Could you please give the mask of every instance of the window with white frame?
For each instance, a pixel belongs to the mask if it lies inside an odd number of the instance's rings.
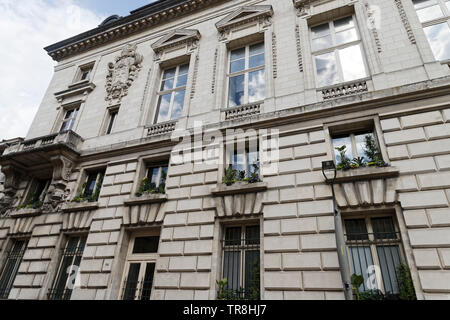
[[[49,300],[70,300],[72,292],[75,287],[79,273],[79,269],[81,261],[86,244],[87,236],[69,236],[63,250],[58,270],[52,287],[49,291],[48,296]]]
[[[186,87],[188,78],[189,64],[184,64],[176,67],[164,70],[162,76],[160,89],[158,93],[158,103],[155,123],[160,123],[172,120],[176,120],[182,117],[186,92]]]
[[[259,145],[257,140],[250,140],[243,143],[239,143],[232,145],[231,144],[227,145],[227,163],[226,161],[227,167],[232,167],[232,169],[236,171],[237,177],[240,180],[245,179],[249,179],[253,176],[259,180],[260,172],[260,156]],[[259,182],[257,181],[250,181],[253,182]]]
[[[336,162],[338,163],[342,161],[340,152],[336,149],[346,146],[346,151],[345,155],[351,159],[360,158],[364,159],[366,162],[370,161],[366,153],[367,147],[367,141],[368,137],[376,143],[375,135],[373,131],[366,130],[347,134],[341,134],[332,136],[333,144],[333,150],[334,148]]]
[[[118,108],[115,108],[108,111],[108,116],[106,129],[105,133],[106,135],[110,135],[112,133],[116,120],[118,116],[119,110]]]
[[[400,232],[393,216],[379,215],[367,215],[359,217],[355,217],[344,219],[345,235],[352,274],[360,275],[364,277],[364,281],[358,291],[363,292],[369,290],[379,290],[385,294],[390,295],[397,295],[399,292],[399,275],[398,268],[405,261]]]
[[[80,108],[78,107],[77,107],[67,110],[66,110],[60,131],[61,133],[64,132],[72,130],[75,124]]]
[[[365,78],[368,76],[367,69],[363,53],[363,48],[359,33],[356,24],[354,15],[343,18],[315,26],[311,27],[312,53],[315,67],[317,84],[318,87],[324,87]]]
[[[436,59],[440,61],[445,61],[450,60],[450,0],[412,0],[425,34],[430,44],[432,50]]]
[[[0,275],[0,299],[8,299],[8,297],[12,288],[18,272],[21,263],[26,249],[28,244],[28,240],[13,240],[11,250],[7,254],[6,262]]]
[[[159,235],[159,231],[154,231],[144,234],[136,234],[132,236],[129,247],[125,266],[125,270],[123,278],[120,299],[125,300],[150,300],[153,284],[153,279],[155,271],[156,262],[158,258]]]
[[[264,42],[250,45],[245,47],[229,51],[229,73],[228,106],[233,107],[261,101],[265,99],[265,57]]]
[[[222,279],[226,279],[226,284],[219,293],[219,299],[238,300],[242,299],[249,300],[258,300],[260,297],[260,227],[256,224],[247,224],[249,225],[228,226],[224,226],[224,233],[222,241]]]

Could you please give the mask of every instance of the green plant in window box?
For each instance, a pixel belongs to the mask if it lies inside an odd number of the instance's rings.
[[[232,165],[230,165],[226,170],[222,181],[224,185],[230,186],[237,182],[237,170],[233,169]]]
[[[76,203],[90,202],[94,202],[98,201],[102,186],[104,178],[104,174],[100,174],[97,181],[94,192],[91,194],[85,194],[85,191],[87,184],[86,182],[82,184],[78,191],[76,196],[75,196],[71,202]]]
[[[352,167],[352,161],[346,155],[347,150],[347,146],[345,145],[343,146],[334,148],[339,152],[339,153],[341,161],[337,164],[337,170],[342,170],[346,171],[351,169]]]
[[[245,170],[241,171],[238,171],[234,169],[233,168],[231,164],[226,170],[223,178],[222,183],[228,186],[230,186],[236,183],[237,182],[246,182],[250,184],[261,182],[259,172],[259,167],[258,163],[254,163],[252,166],[253,170],[248,177],[247,174]]]
[[[162,173],[160,185],[157,187],[155,183],[151,183],[147,177],[142,180],[140,186],[138,190],[135,194],[137,197],[141,197],[145,194],[165,194],[166,192],[166,182],[167,174],[163,171]]]
[[[364,281],[364,277],[361,275],[353,274],[351,277],[351,282],[353,289],[354,293],[356,296],[357,300],[360,300],[360,294],[359,289],[363,283]]]

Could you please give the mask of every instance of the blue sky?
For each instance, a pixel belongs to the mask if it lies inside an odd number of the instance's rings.
[[[130,11],[131,11],[155,1],[151,0],[76,0],[75,2],[81,6],[92,10],[99,14],[108,16],[116,14],[123,16],[128,15]]]

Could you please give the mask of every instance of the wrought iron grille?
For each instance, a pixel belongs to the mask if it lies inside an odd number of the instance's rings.
[[[259,226],[245,227],[245,232],[241,233],[242,228],[227,228],[225,238],[222,242],[223,254],[223,278],[227,278],[227,284],[219,294],[219,298],[229,300],[260,300],[260,249]]]
[[[151,296],[152,289],[153,283],[153,279],[149,281],[129,281],[125,278],[123,289],[123,295],[122,293],[123,300],[141,300],[146,301],[150,300]]]
[[[8,254],[6,261],[5,266],[1,274],[0,281],[0,299],[7,299],[13,286],[14,281],[16,277],[21,263],[28,244],[28,240],[15,240],[12,249]]]
[[[371,290],[381,290],[385,295],[396,296],[399,292],[398,273],[397,269],[404,261],[401,243],[401,236],[399,232],[389,231],[384,232],[368,233],[367,232],[359,233],[350,233],[345,235],[349,254],[350,264],[354,274],[362,275],[364,278],[364,283],[360,288],[360,292]],[[379,268],[381,279],[375,281],[374,275],[377,267]]]
[[[86,237],[71,237],[68,242],[65,248],[62,250],[60,266],[52,288],[48,291],[48,300],[70,300],[74,285],[75,278],[79,270],[78,270],[84,250],[86,241]]]

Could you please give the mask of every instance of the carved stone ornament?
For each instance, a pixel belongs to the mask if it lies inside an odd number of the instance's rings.
[[[143,56],[136,52],[137,48],[137,44],[127,44],[121,52],[120,56],[116,57],[115,62],[108,63],[108,72],[106,86],[107,95],[106,100],[112,104],[113,102],[120,103],[123,97],[125,97],[128,93],[129,88],[137,77],[139,72],[142,68],[141,64],[143,60]]]
[[[11,165],[4,165],[1,169],[5,176],[3,196],[0,201],[0,216],[4,215],[18,200],[16,194],[19,187],[20,180],[21,174],[18,169]]]
[[[297,16],[302,17],[308,15],[309,15],[310,6],[311,0],[293,0],[295,6],[297,10]]]

